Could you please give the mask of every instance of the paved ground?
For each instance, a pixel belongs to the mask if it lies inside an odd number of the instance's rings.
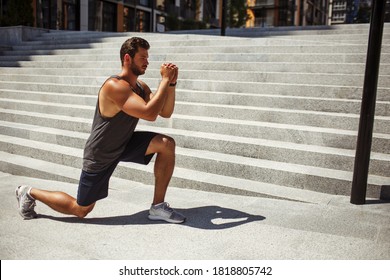
[[[93,212],[84,220],[59,214],[38,202],[36,209],[40,217],[33,220],[23,220],[17,211],[14,193],[15,187],[20,184],[26,184],[51,190],[62,190],[72,195],[76,194],[76,185],[16,176],[0,173],[0,191],[3,202],[0,207],[0,256],[1,260],[62,259],[147,260],[159,259],[172,260],[259,260],[316,260],[361,259],[368,260],[390,260],[390,202],[370,200],[366,205],[358,206],[349,203],[349,197],[324,195],[322,201],[313,203],[229,195],[174,188],[169,189],[167,200],[187,216],[189,220],[184,224],[178,225],[148,221],[147,212],[152,195],[152,187],[138,184],[131,185],[125,181],[113,178],[109,197],[97,204]],[[308,192],[308,197],[313,194]]]

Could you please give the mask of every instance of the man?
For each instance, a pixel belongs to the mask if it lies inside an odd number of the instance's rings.
[[[25,186],[19,186],[16,191],[20,214],[26,219],[36,218],[37,214],[34,210],[36,200],[42,202],[58,212],[84,218],[94,207],[97,200],[107,197],[109,180],[117,165],[121,161],[148,164],[155,153],[157,154],[154,167],[155,183],[154,195],[148,218],[152,220],[162,220],[173,223],[181,223],[185,221],[185,217],[171,208],[164,200],[168,185],[173,173],[175,162],[175,142],[171,137],[151,132],[134,132],[139,119],[154,121],[158,116],[169,118],[173,112],[175,100],[175,88],[178,76],[178,67],[171,63],[162,64],[160,68],[161,81],[155,94],[153,94],[148,86],[137,77],[144,74],[148,65],[148,51],[150,47],[148,42],[141,38],[133,37],[124,42],[120,51],[122,70],[120,74],[109,78],[100,88],[91,133],[85,145],[82,171],[76,199],[63,192],[42,190]]]

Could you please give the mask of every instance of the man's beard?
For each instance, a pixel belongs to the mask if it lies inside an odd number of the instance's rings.
[[[138,67],[138,66],[133,63],[132,64],[131,62],[130,69],[134,75],[139,76],[144,74],[145,72],[145,70],[143,69]]]

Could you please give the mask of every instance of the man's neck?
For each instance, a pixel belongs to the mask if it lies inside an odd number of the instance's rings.
[[[127,71],[123,70],[122,71],[119,75],[122,79],[129,83],[131,87],[136,88],[138,76],[133,74]]]

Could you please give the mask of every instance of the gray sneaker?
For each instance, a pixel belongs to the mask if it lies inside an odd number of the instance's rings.
[[[28,192],[30,191],[31,187],[25,186],[24,187],[23,185],[16,188],[16,196],[18,203],[19,212],[21,216],[25,219],[30,219],[37,218],[37,213],[33,210],[36,205],[35,199],[30,196]]]
[[[152,205],[149,211],[149,216],[147,217],[151,220],[161,220],[172,223],[181,223],[185,222],[186,218],[186,217],[172,209],[167,202],[164,202],[156,205]]]

